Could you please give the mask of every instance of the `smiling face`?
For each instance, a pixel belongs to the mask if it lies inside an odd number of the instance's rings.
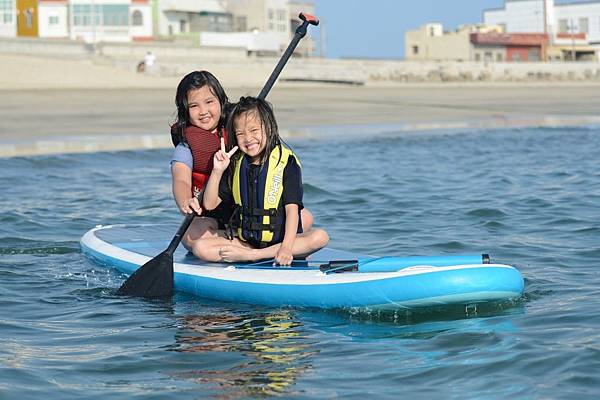
[[[234,120],[234,130],[238,146],[241,151],[250,157],[251,163],[256,164],[260,163],[261,156],[265,150],[267,142],[265,131],[261,120],[256,109],[239,114]]]
[[[187,96],[189,119],[192,125],[211,132],[217,128],[222,112],[220,103],[218,99],[208,86],[206,85],[198,89],[192,89],[188,91]]]

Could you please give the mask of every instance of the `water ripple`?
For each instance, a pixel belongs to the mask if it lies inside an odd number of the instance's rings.
[[[0,357],[0,393],[7,398],[152,398],[171,399],[216,397],[232,399],[277,396],[287,398],[398,398],[593,398],[600,385],[598,335],[600,328],[600,277],[598,273],[600,218],[600,174],[596,165],[600,147],[599,127],[484,130],[375,135],[314,141],[290,140],[302,160],[306,206],[315,214],[315,224],[329,230],[331,246],[370,254],[411,255],[474,252],[490,252],[494,261],[514,264],[524,274],[526,289],[521,300],[415,311],[335,310],[326,312],[304,309],[282,309],[213,302],[179,293],[169,302],[126,298],[114,295],[125,276],[114,270],[97,266],[78,252],[78,240],[85,231],[98,224],[181,222],[170,194],[169,150],[80,154],[0,159],[0,294],[0,333],[4,339]],[[325,167],[322,160],[336,160]],[[31,193],[43,193],[43,201]]]

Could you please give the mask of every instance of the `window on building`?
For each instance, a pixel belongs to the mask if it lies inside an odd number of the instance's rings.
[[[566,19],[559,19],[558,24],[558,32],[561,33],[566,33],[569,31],[569,27],[568,20]]]
[[[501,62],[503,61],[503,57],[502,53],[497,53],[496,56],[496,62]]]
[[[415,55],[419,54],[419,46],[412,46],[412,54]]]
[[[274,10],[272,9],[268,9],[268,18],[269,20],[273,20],[274,18]]]
[[[187,31],[186,26],[186,21],[184,20],[180,20],[179,23],[179,27],[180,33],[185,33]]]
[[[274,31],[275,29],[275,24],[271,22],[270,22],[268,26],[269,27],[269,31]]]
[[[588,33],[589,31],[589,21],[587,17],[585,18],[579,18],[579,32],[584,33]]]
[[[288,18],[287,17],[286,13],[287,14],[286,10],[282,9],[278,9],[280,10],[277,10],[277,20],[280,21],[284,21]]]
[[[95,4],[93,10],[91,4],[73,4],[73,23],[77,26],[89,26],[94,25],[98,26],[102,25],[107,26],[129,26],[129,5],[119,4]]]
[[[55,25],[59,25],[59,16],[57,15],[49,15],[48,20],[48,24],[52,26]]]
[[[481,55],[480,53],[476,53],[475,56],[475,61],[481,61]]]
[[[117,4],[106,4],[101,6],[102,19],[105,26],[127,26],[129,23],[129,5]]]
[[[485,52],[484,55],[484,61],[489,62],[493,60],[493,53],[491,52]]]
[[[0,23],[9,24],[13,22],[13,4],[12,0],[0,0]]]
[[[135,26],[143,26],[143,15],[141,11],[139,10],[134,10],[131,16],[132,25]]]

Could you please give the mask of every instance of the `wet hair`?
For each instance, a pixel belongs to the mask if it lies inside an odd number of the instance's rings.
[[[211,92],[215,95],[219,102],[221,107],[221,116],[218,124],[218,128],[224,127],[226,119],[226,111],[229,106],[229,100],[223,88],[217,78],[208,71],[194,71],[185,76],[178,85],[175,98],[175,102],[177,109],[177,118],[175,122],[171,127],[172,142],[176,146],[180,143],[185,141],[184,129],[190,125],[187,95],[189,91],[199,89],[207,85]]]
[[[236,118],[245,113],[251,112],[255,112],[260,119],[267,141],[264,152],[261,156],[261,164],[265,163],[273,149],[277,146],[281,147],[282,141],[279,135],[277,123],[270,103],[265,100],[254,97],[241,97],[238,103],[234,104],[228,114],[226,129],[229,136],[229,143],[232,144],[237,141],[234,124]]]

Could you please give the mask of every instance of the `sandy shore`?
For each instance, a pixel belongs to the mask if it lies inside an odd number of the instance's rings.
[[[174,92],[179,78],[145,76],[108,67],[87,64],[83,61],[38,61],[22,56],[3,57],[0,67],[0,157],[52,153],[166,147],[171,146],[167,128],[174,117]],[[274,106],[281,127],[287,135],[326,133],[329,126],[338,126],[331,131],[344,132],[343,126],[355,127],[359,125],[387,124],[408,131],[449,128],[546,125],[571,125],[599,123],[600,87],[596,84],[572,83],[532,85],[514,84],[489,85],[479,84],[457,84],[346,87],[330,85],[306,85],[278,83],[268,97]],[[224,82],[232,101],[242,95],[258,93],[259,88],[230,88]],[[38,73],[41,62],[45,73]]]

